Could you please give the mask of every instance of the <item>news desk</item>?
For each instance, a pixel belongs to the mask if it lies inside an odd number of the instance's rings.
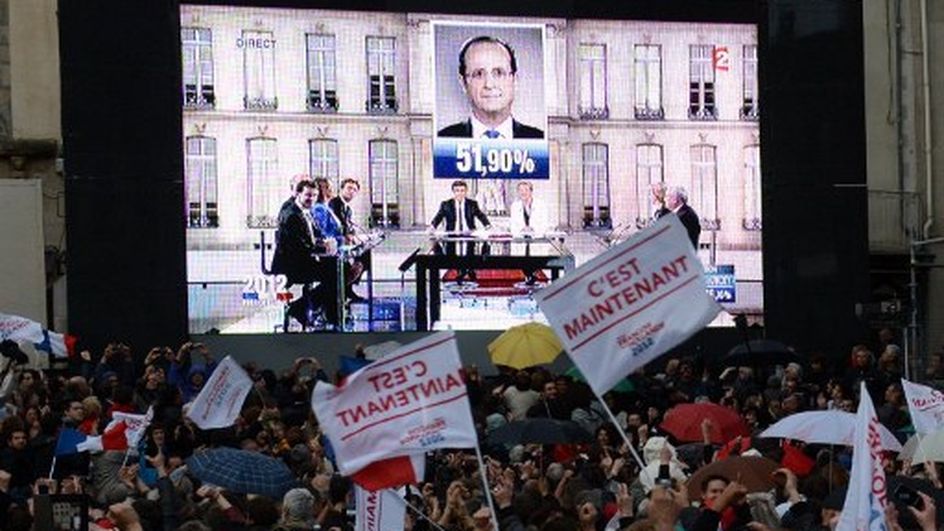
[[[440,319],[442,273],[450,269],[471,271],[495,269],[548,270],[552,281],[558,279],[561,273],[574,269],[574,257],[564,243],[563,235],[535,237],[515,237],[504,235],[483,236],[463,234],[440,233],[431,237],[429,246],[416,256],[416,330],[427,331]]]

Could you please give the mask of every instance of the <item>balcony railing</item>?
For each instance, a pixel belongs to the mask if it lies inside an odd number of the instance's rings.
[[[690,107],[688,115],[690,120],[699,121],[713,121],[717,120],[717,111],[716,107],[706,107],[708,106],[699,108]]]
[[[665,118],[665,113],[663,108],[661,107],[656,108],[643,106],[638,106],[634,108],[634,115],[637,120],[655,121],[664,120]]]
[[[278,97],[252,97],[244,96],[244,109],[252,111],[275,111],[278,107]]]
[[[600,107],[594,106],[585,107],[583,106],[578,106],[578,114],[581,120],[607,120],[609,117],[609,109],[605,106]]]

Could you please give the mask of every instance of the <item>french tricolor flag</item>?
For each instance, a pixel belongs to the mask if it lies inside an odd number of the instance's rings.
[[[23,317],[0,313],[0,340],[10,340],[20,343],[31,342],[36,350],[46,352],[56,357],[62,358],[74,356],[76,337],[51,331],[45,328],[38,322]]]

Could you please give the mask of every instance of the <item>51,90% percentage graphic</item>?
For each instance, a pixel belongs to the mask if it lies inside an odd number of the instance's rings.
[[[535,161],[529,154],[528,149],[504,148],[485,148],[480,144],[461,144],[456,145],[456,169],[460,172],[464,173],[473,171],[483,178],[496,174],[506,174],[516,170],[518,174],[527,175],[533,173],[536,167]]]

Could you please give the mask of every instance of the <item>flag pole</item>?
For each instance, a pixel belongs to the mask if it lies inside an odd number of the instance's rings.
[[[605,412],[629,449],[633,457],[640,469],[640,474],[645,475],[648,479],[652,480],[644,462],[642,460],[628,436],[619,424],[617,420],[603,398],[593,386],[589,386],[604,409]]]
[[[420,518],[426,521],[434,528],[438,531],[447,531],[426,515],[420,510],[411,504],[403,497],[397,495],[397,499],[401,500],[404,503],[406,507]]]
[[[56,458],[55,454],[52,458],[52,460],[51,465],[48,477],[49,480],[53,479],[55,467],[56,467]]]
[[[477,437],[475,448],[477,461],[478,461],[480,472],[485,489],[486,500],[496,527],[497,529],[499,522],[498,515],[495,509],[490,488],[488,482],[486,469],[481,452],[479,443]]]

